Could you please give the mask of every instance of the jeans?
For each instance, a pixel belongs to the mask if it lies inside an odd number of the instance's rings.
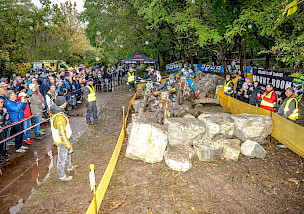
[[[36,135],[40,134],[40,124],[34,127],[34,131]],[[38,116],[34,116],[34,118],[35,124],[39,123],[41,120],[41,118],[39,114]]]
[[[7,128],[6,127],[5,134],[5,138],[6,138],[10,137],[11,127]],[[10,120],[9,120],[8,119],[5,123],[6,126],[12,123],[11,122]],[[10,142],[12,140],[9,140],[6,142]]]
[[[89,102],[88,104],[88,108],[86,116],[86,121],[89,122],[91,121],[91,112],[93,113],[93,117],[94,121],[98,121],[97,110],[97,108],[96,101],[92,102]]]
[[[31,125],[31,119],[27,119],[29,120],[25,120],[23,123],[23,130],[24,130],[30,127]],[[25,140],[25,141],[30,139],[30,137],[31,129],[28,130],[23,133],[23,140]]]
[[[65,144],[59,144],[61,145],[57,145],[58,156],[57,167],[58,174],[60,179],[64,179],[66,176],[65,172],[65,168],[70,169],[72,169],[71,156],[68,151],[64,145]]]
[[[23,141],[22,143],[23,133],[20,134],[15,137],[15,146],[16,150],[20,149],[22,145]],[[21,132],[23,129],[23,123],[21,123],[14,125],[12,128],[12,132],[15,134]]]

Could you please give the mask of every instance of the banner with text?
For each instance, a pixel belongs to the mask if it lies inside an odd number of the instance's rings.
[[[284,95],[285,90],[289,87],[293,87],[293,77],[290,77],[291,73],[289,72],[280,72],[276,71],[268,70],[264,68],[254,67],[253,70],[253,81],[258,81],[262,89],[265,90],[267,84],[271,84],[274,86],[274,90],[276,91],[279,96]]]

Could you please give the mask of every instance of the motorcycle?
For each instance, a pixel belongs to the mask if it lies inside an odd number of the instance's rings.
[[[177,95],[177,102],[178,104],[182,104],[183,100],[186,100],[184,99],[191,97],[189,98],[194,99],[195,97],[191,87],[190,86],[187,81],[187,77],[186,76],[182,76],[180,79],[179,85],[179,89]]]
[[[176,116],[173,114],[175,113],[173,109],[173,104],[169,98],[170,94],[170,92],[175,92],[175,88],[171,88],[173,89],[163,91],[161,92],[154,92],[155,97],[156,96],[160,96],[160,98],[157,103],[156,105],[158,105],[158,109],[155,113],[155,116],[156,122],[162,125],[163,125],[165,120],[172,115],[172,116]]]

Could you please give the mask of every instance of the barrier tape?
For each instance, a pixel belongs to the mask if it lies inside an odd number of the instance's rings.
[[[120,153],[121,147],[125,136],[125,132],[124,128],[126,125],[130,110],[132,105],[132,101],[136,99],[136,93],[133,98],[131,100],[129,104],[128,112],[124,120],[124,123],[121,130],[120,135],[112,155],[108,165],[102,178],[99,184],[96,193],[97,209],[97,213],[101,205],[101,203],[110,181],[117,162],[118,157]],[[94,214],[95,212],[95,207],[94,200],[92,200],[86,212],[86,214]]]
[[[7,138],[0,141],[0,144],[13,138],[26,131],[31,129],[36,126],[40,125],[40,124],[48,121],[49,119],[50,118],[47,119],[42,121],[38,123],[23,130]]]

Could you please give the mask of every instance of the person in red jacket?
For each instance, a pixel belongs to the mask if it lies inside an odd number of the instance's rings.
[[[29,119],[27,118],[30,118],[31,114],[30,106],[29,103],[27,103],[26,108],[23,110],[24,114],[24,119],[27,119],[23,123],[23,129],[26,129],[30,127],[31,125],[31,119]],[[30,129],[26,131],[25,131],[23,135],[23,139],[24,143],[29,144],[33,143],[34,142],[30,140],[30,135],[31,129]],[[26,97],[27,96],[24,92],[20,92],[18,95],[18,101],[21,102],[22,97]]]
[[[259,92],[257,95],[257,99],[259,100],[263,99],[262,100],[260,104],[260,108],[261,108],[274,112],[275,102],[276,104],[277,99],[277,95],[274,90],[272,84],[267,84],[266,87],[266,91],[261,95]]]

